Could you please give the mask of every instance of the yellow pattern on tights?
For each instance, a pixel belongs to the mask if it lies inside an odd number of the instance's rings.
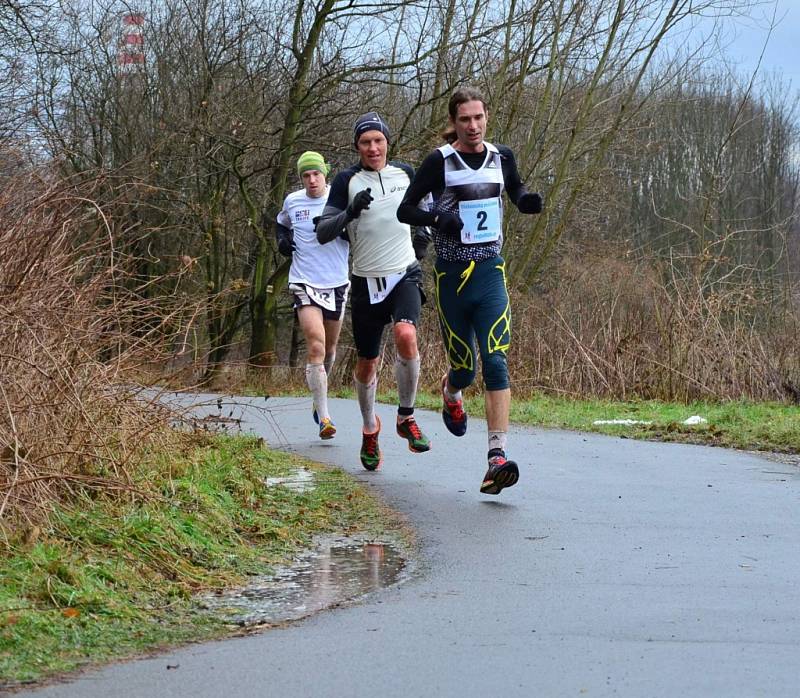
[[[461,291],[465,284],[468,282],[475,267],[475,262],[476,261],[472,260],[467,268],[461,274],[462,281],[456,290],[457,296]]]
[[[495,322],[490,329],[487,339],[487,348],[489,353],[498,352],[507,353],[510,346],[511,334],[511,326],[510,301],[507,301],[506,307],[501,315]],[[505,271],[505,263],[495,266],[502,272],[504,287],[507,287]]]
[[[436,277],[436,300],[438,313],[445,337],[446,349],[450,365],[453,370],[465,369],[470,371],[474,370],[475,362],[473,351],[470,345],[457,336],[448,323],[441,305],[440,282],[445,273],[434,270]]]

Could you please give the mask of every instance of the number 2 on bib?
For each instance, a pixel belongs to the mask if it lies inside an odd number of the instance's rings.
[[[498,198],[476,200],[459,202],[459,214],[464,224],[461,233],[461,241],[465,244],[471,244],[493,242],[499,239],[501,231],[500,202]]]

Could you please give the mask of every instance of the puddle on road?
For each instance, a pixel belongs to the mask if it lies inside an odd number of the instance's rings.
[[[201,604],[216,616],[243,626],[267,623],[277,623],[301,618],[331,606],[395,584],[403,579],[406,561],[395,546],[384,543],[367,543],[350,539],[323,540],[316,548],[300,556],[292,566],[278,569],[273,575],[256,578],[245,587],[216,594],[207,594],[200,597]]]

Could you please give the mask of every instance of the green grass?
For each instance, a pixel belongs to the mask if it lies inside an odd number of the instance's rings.
[[[649,440],[703,444],[733,448],[800,455],[800,406],[781,403],[761,403],[744,400],[723,402],[700,401],[687,404],[637,400],[623,401],[592,399],[581,400],[543,395],[528,398],[512,395],[511,421],[518,424],[618,435]],[[465,390],[465,407],[468,413],[477,417],[485,417],[483,396],[474,389]],[[420,390],[417,396],[416,407],[439,412],[441,408],[441,395]],[[653,422],[649,425],[594,425],[594,420],[627,419]],[[376,397],[381,403],[396,404],[398,395],[390,390],[383,390]],[[345,387],[331,392],[332,396],[354,399],[356,395],[352,389]],[[703,424],[691,426],[681,423],[695,414],[708,420]],[[296,390],[285,394],[305,394]]]
[[[590,399],[581,400],[543,395],[536,395],[530,398],[517,397],[512,395],[511,421],[518,424],[617,435],[650,440],[704,444],[740,449],[792,454],[800,454],[800,406],[777,403],[763,403],[744,400],[723,402],[699,401],[687,404],[636,400],[627,402],[610,400]],[[483,396],[472,388],[465,391],[465,407],[469,415],[485,417]],[[417,396],[416,407],[440,412],[441,408],[440,394],[420,391]],[[648,425],[594,425],[594,420],[629,419],[652,423]],[[396,404],[396,393],[387,390],[379,392],[377,399],[382,403]],[[685,419],[695,415],[703,417],[708,422],[695,426],[683,425]],[[337,397],[355,399],[354,390],[344,388],[331,393]]]
[[[233,586],[286,560],[297,550],[308,546],[315,534],[330,532],[361,533],[376,537],[406,537],[399,521],[342,471],[327,469],[294,456],[266,450],[254,439],[221,437],[177,460],[157,459],[136,474],[136,481],[147,489],[147,498],[115,498],[86,492],[73,506],[55,511],[46,529],[16,529],[0,546],[0,686],[35,680],[85,665],[191,640],[207,639],[231,633],[232,628],[200,611],[192,598],[199,591]],[[264,478],[284,475],[301,465],[314,470],[316,488],[303,493],[263,485]]]
[[[510,419],[515,423],[626,436],[633,438],[705,444],[750,450],[759,450],[786,453],[800,453],[800,408],[783,404],[736,401],[720,403],[704,402],[681,404],[647,401],[625,402],[602,400],[577,400],[547,396],[536,396],[530,399],[513,399]],[[484,417],[483,397],[468,393],[465,402],[467,413]],[[439,411],[442,407],[439,396],[424,394],[417,399],[418,406]],[[652,423],[648,425],[593,425],[594,420],[629,419]],[[695,426],[683,425],[685,419],[695,415],[703,417],[708,422]],[[389,402],[391,396],[387,393],[384,397]]]

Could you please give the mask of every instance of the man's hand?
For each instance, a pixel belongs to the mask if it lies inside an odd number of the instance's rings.
[[[351,204],[347,208],[347,214],[351,219],[358,218],[363,210],[369,209],[369,206],[373,199],[371,195],[371,188],[367,188],[357,193],[356,193]]]
[[[426,228],[415,228],[412,238],[412,244],[414,249],[416,260],[422,260],[427,254],[430,239]]]
[[[526,192],[520,196],[517,202],[517,206],[519,211],[524,214],[539,214],[542,210],[542,196],[538,193]]]
[[[277,247],[280,254],[286,257],[291,257],[295,249],[294,234],[292,229],[281,224],[282,223],[276,223],[276,237]]]
[[[458,238],[464,225],[462,220],[458,214],[446,212],[438,214],[436,223],[437,227],[443,234]]]
[[[280,254],[286,257],[291,257],[296,248],[293,238],[282,237],[284,238],[279,239],[277,247]]]

